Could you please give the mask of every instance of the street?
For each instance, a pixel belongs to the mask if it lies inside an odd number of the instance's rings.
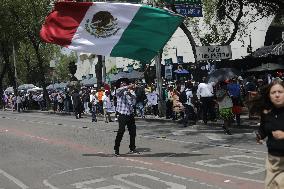
[[[253,128],[232,128],[233,136],[225,135],[221,127],[209,123],[207,126],[200,124],[184,128],[173,122],[153,122],[142,120],[136,121],[137,129],[137,136],[136,145],[140,155],[128,155],[129,136],[126,130],[120,149],[121,157],[113,157],[113,146],[118,126],[118,122],[105,123],[101,117],[97,123],[92,123],[90,117],[85,116],[81,119],[77,119],[73,116],[37,113],[21,113],[6,111],[0,111],[0,141],[1,145],[0,158],[0,189],[164,189],[184,189],[188,188],[197,189],[255,189],[263,188],[265,170],[264,166],[267,146],[256,144]]]

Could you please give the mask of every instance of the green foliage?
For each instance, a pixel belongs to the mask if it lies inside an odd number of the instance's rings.
[[[57,80],[61,82],[64,81],[69,81],[70,79],[70,74],[71,74],[69,69],[69,63],[71,62],[75,62],[77,61],[77,57],[75,53],[73,51],[72,53],[68,55],[66,54],[61,54],[59,55],[59,59],[57,60],[57,64],[55,68],[55,76]]]
[[[112,66],[108,73],[109,74],[113,74],[117,73],[117,68],[115,64],[113,67]]]
[[[7,0],[3,0],[0,5],[0,42],[5,51],[9,52],[10,56],[12,55],[12,45],[14,44],[16,52],[16,64],[18,72],[18,83],[27,83],[42,84],[45,80],[45,76],[49,68],[49,62],[57,50],[58,52],[58,47],[48,44],[42,43],[42,42],[39,36],[39,32],[46,16],[51,10],[53,1],[49,0],[42,1],[40,0],[12,0],[14,1]],[[9,41],[9,43],[5,43],[5,41]]]

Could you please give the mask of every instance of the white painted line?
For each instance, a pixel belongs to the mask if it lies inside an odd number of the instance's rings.
[[[167,185],[168,187],[166,188],[171,189],[186,189],[186,186],[176,183],[165,181],[157,177],[146,174],[131,173],[129,174],[122,174],[114,176],[114,179],[118,180],[136,188],[143,189],[151,189],[148,187],[146,187],[128,180],[127,179],[128,176],[131,177],[135,176],[149,179],[155,181],[157,183],[159,182]]]
[[[147,165],[152,165],[152,163],[147,162],[143,161],[130,158],[122,157],[118,157],[119,159],[123,159],[127,161],[136,162]]]
[[[0,174],[1,174],[6,177],[22,189],[28,189],[29,187],[24,184],[22,183],[24,182],[22,182],[11,175],[0,169]]]
[[[108,165],[104,166],[98,166],[84,167],[73,169],[67,170],[50,175],[48,178],[43,181],[43,184],[51,189],[60,189],[56,187],[49,183],[49,180],[53,180],[52,179],[57,177],[60,175],[69,174],[67,173],[73,172],[78,170],[82,170],[98,168],[111,168],[115,167],[128,168],[132,170],[135,168],[136,169],[144,171],[142,172],[148,171],[153,173],[157,173],[167,176],[186,181],[195,183],[200,184],[200,181],[189,178],[183,177],[168,173],[156,170],[143,167],[131,166],[121,166],[111,165]],[[148,177],[153,180],[157,179],[161,182],[165,184],[172,186],[172,183],[166,182],[168,183],[164,183],[166,181],[161,180],[161,179],[154,176],[148,175],[146,175],[146,179]],[[217,186],[211,185],[205,183],[206,187],[207,188],[209,188],[222,189]],[[99,189],[120,189],[122,188],[113,187],[111,186],[113,185],[110,185]],[[121,175],[117,175],[113,177],[113,178],[117,180],[121,180],[121,179]],[[128,188],[124,188],[122,189],[126,189]],[[141,174],[144,175],[146,174]],[[119,178],[120,178],[120,179],[116,179]]]
[[[88,188],[84,186],[87,185],[94,184],[96,183],[106,181],[106,179],[104,178],[99,178],[101,179],[97,179],[86,181],[80,182],[72,184],[72,186],[75,186],[76,188],[77,189],[86,189]]]
[[[46,187],[49,187],[49,189],[60,189],[52,185],[47,181],[49,180],[44,180],[43,183]]]
[[[211,173],[212,174],[220,175],[226,177],[234,178],[240,180],[244,180],[251,181],[259,183],[262,183],[263,185],[264,182],[260,180],[248,179],[249,178],[240,177],[232,175],[225,174],[216,172],[212,172],[208,170],[205,170],[194,167],[187,166],[182,164],[169,162],[165,161],[164,162],[164,163],[176,166],[178,166],[191,169],[197,170],[203,172],[205,172],[209,174]]]

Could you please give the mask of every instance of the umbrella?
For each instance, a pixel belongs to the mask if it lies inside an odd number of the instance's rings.
[[[4,92],[7,93],[14,93],[14,91],[13,87],[9,87],[7,88],[6,88]]]
[[[128,78],[121,78],[115,81],[117,82],[115,84],[117,89],[118,87],[119,89],[121,82],[125,82],[125,83],[129,84],[130,82]]]
[[[116,81],[122,78],[128,78],[129,77],[129,73],[123,72],[119,72],[119,73],[115,75],[111,78],[110,79],[111,82]]]
[[[174,71],[175,73],[180,74],[188,74],[190,72],[185,69],[178,69]]]
[[[132,72],[128,73],[128,77],[126,78],[133,79],[139,79],[144,78],[144,72],[141,72],[134,70]]]
[[[60,88],[60,84],[58,83],[53,83],[55,84],[51,84],[46,87],[47,90],[52,90],[59,89]]]
[[[284,65],[272,63],[266,63],[268,64],[263,64],[254,68],[247,70],[247,72],[257,72],[268,71],[279,70],[284,69]]]
[[[82,80],[81,83],[83,86],[94,86],[94,84],[97,84],[97,78],[92,77],[92,78]]]
[[[51,84],[46,87],[47,90],[50,90],[63,89],[67,87],[68,83],[60,82],[62,83],[57,83]]]
[[[233,68],[222,68],[215,70],[208,75],[207,80],[209,82],[215,82],[222,81],[234,78],[235,77],[237,77],[241,75],[240,71],[237,70]]]
[[[43,88],[35,87],[36,88],[28,89],[27,92],[32,92],[43,91]]]
[[[19,90],[26,90],[31,89],[37,87],[35,85],[31,84],[23,84],[19,86],[18,89]]]

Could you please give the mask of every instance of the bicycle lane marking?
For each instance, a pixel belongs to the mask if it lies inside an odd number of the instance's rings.
[[[236,177],[232,175],[221,174],[191,167],[185,165],[168,162],[164,162],[160,160],[146,160],[141,157],[132,157],[119,157],[115,159],[117,159],[129,162],[130,163],[139,163],[144,165],[142,166],[149,168],[158,170],[164,172],[170,173],[174,173],[178,176],[189,177],[200,181],[200,183],[209,183],[211,185],[233,189],[254,188],[259,188],[263,187],[263,182],[255,180],[252,180],[240,177]],[[32,134],[18,130],[14,129],[10,129],[6,128],[6,133],[10,133],[17,136],[30,138],[32,140],[39,141],[50,144],[55,145],[65,146],[74,150],[81,152],[104,153],[96,149],[96,148],[68,141],[48,138],[40,136],[36,136]],[[229,180],[231,182],[225,182]]]

